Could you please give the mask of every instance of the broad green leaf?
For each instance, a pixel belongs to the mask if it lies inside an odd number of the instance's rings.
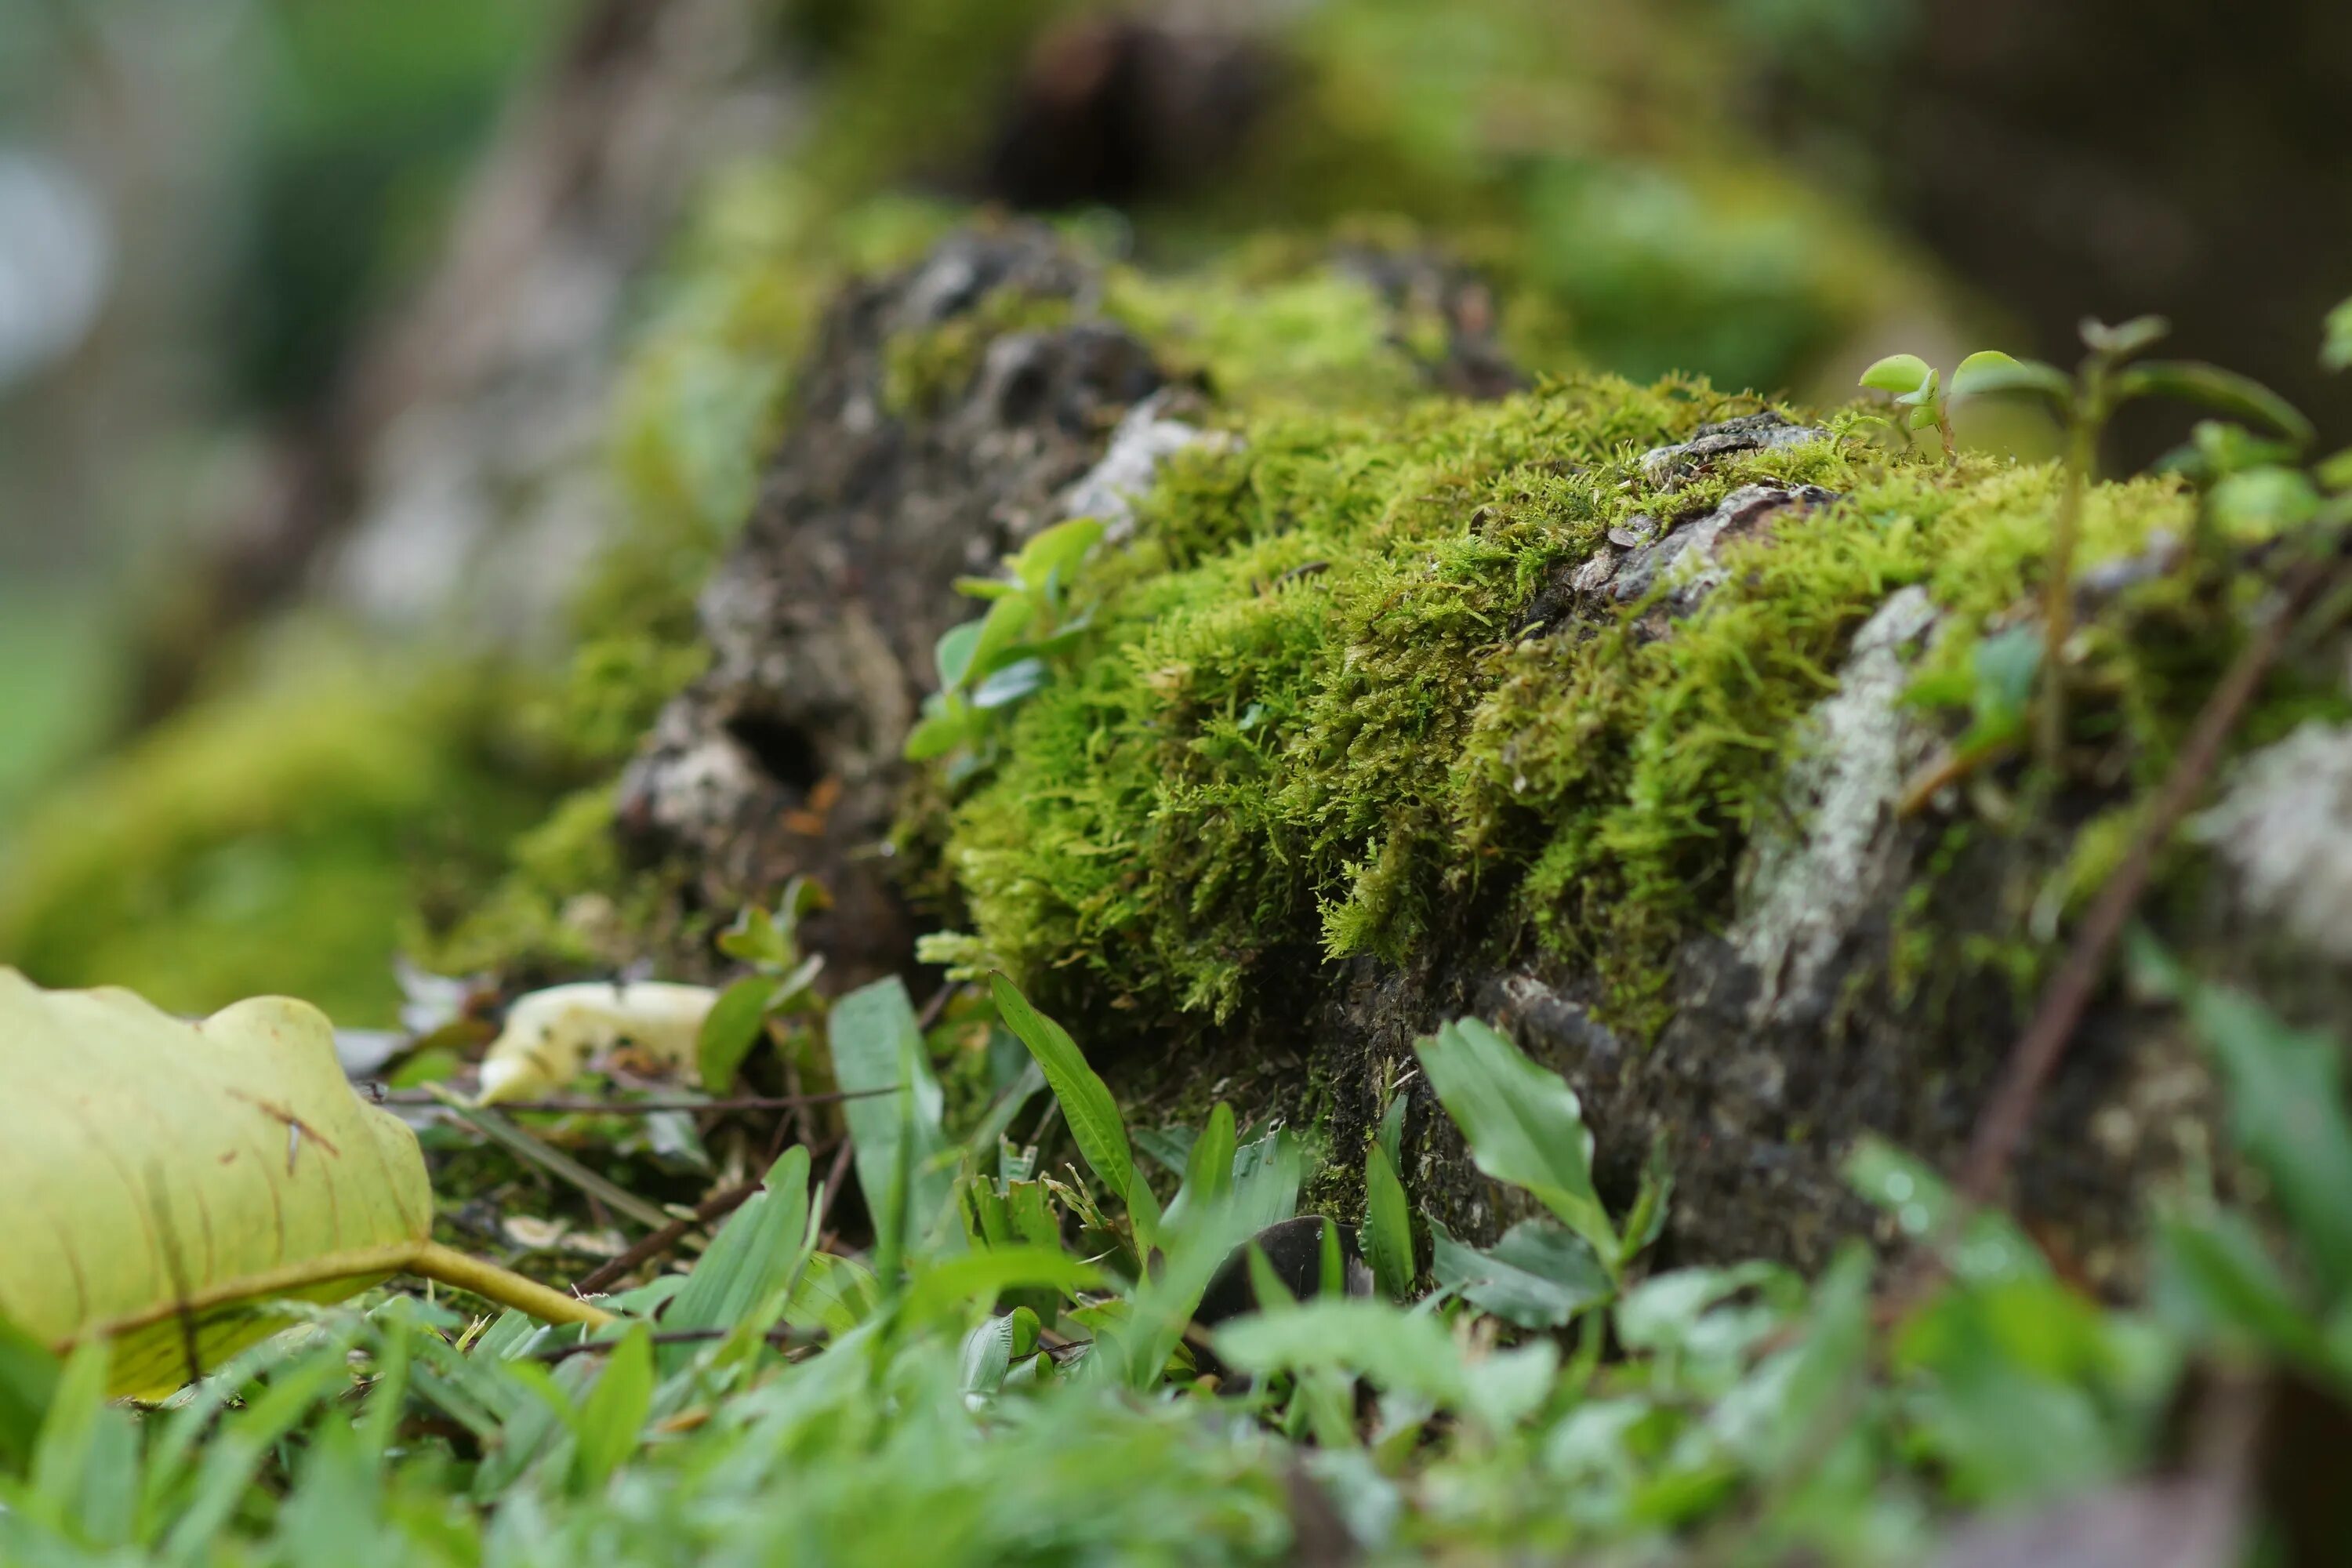
[[[1442,1407],[1462,1409],[1469,1394],[1460,1349],[1443,1321],[1433,1315],[1370,1300],[1317,1297],[1288,1309],[1240,1319],[1214,1331],[1218,1352],[1238,1368],[1260,1374],[1333,1369],[1360,1375],[1382,1390],[1415,1394]]]
[[[208,1368],[284,1325],[243,1310],[257,1296],[337,1300],[411,1265],[430,1227],[433,1204],[415,1136],[394,1117],[362,1103],[342,1077],[327,1018],[305,1004],[278,997],[243,1002],[195,1025],[173,1018],[123,990],[44,992],[7,968],[0,974],[0,1317],[52,1348],[94,1334],[114,1337],[111,1394],[159,1396],[187,1380],[182,1317]]]
[[[1403,1301],[1410,1296],[1416,1271],[1410,1213],[1402,1187],[1381,1145],[1376,1141],[1368,1152],[1366,1173],[1366,1216],[1364,1229],[1364,1249],[1380,1292],[1391,1301]]]
[[[863,1097],[844,1101],[860,1185],[872,1215],[903,1214],[919,1230],[941,1215],[955,1176],[935,1160],[946,1145],[941,1130],[943,1098],[923,1046],[918,1019],[902,981],[894,975],[847,994],[834,1003],[827,1034],[839,1089]],[[910,1185],[899,1191],[901,1166]],[[910,1128],[913,1144],[902,1150]]]
[[[2311,479],[2296,468],[2266,465],[2233,473],[2219,480],[2208,493],[2207,503],[2216,524],[2229,539],[2255,544],[2298,529],[2318,517],[2324,500]]]
[[[1919,406],[1910,408],[1902,417],[1905,427],[1915,432],[1926,431],[1937,427],[1936,411],[1932,407]]]
[[[625,1045],[642,1056],[682,1072],[696,1065],[703,1022],[719,996],[709,987],[656,981],[597,982],[566,984],[527,994],[509,1005],[500,1034],[483,1057],[478,1103],[486,1106],[530,1099],[561,1090],[577,1076],[590,1057]]]
[[[1897,395],[1912,394],[1935,374],[1931,366],[1919,355],[1899,353],[1880,359],[1868,367],[1860,379],[1859,384],[1864,387]]]
[[[1579,1313],[1608,1300],[1614,1292],[1607,1271],[1586,1240],[1550,1220],[1534,1219],[1514,1226],[1493,1248],[1482,1252],[1461,1242],[1433,1223],[1433,1275],[1438,1284],[1475,1307],[1517,1326],[1528,1329],[1563,1328]]]
[[[2201,406],[2238,419],[2266,426],[2303,448],[2316,437],[2315,429],[2302,412],[2277,394],[2251,378],[2198,361],[2157,361],[2132,365],[2116,374],[2112,395],[2117,403],[2147,396],[2166,396]]]
[[[1591,1171],[1591,1136],[1582,1121],[1580,1100],[1560,1076],[1537,1066],[1507,1039],[1476,1018],[1464,1018],[1415,1043],[1423,1070],[1439,1100],[1468,1141],[1475,1163],[1488,1177],[1527,1189],[1610,1261],[1619,1257],[1619,1239],[1593,1188]]]
[[[1930,368],[1916,388],[1895,399],[1895,403],[1927,414],[1929,425],[1934,421],[1934,409],[1940,384],[1939,373]],[[1918,416],[1916,411],[1913,416],[1915,428],[1924,427],[1916,423]]]
[[[1024,544],[1009,563],[1015,574],[1029,588],[1041,592],[1066,587],[1085,556],[1102,537],[1106,529],[1098,520],[1082,516],[1045,529]]]
[[[902,753],[908,761],[923,762],[943,757],[971,738],[973,731],[973,710],[960,694],[952,694],[934,710],[931,701],[926,700],[926,716],[910,731]]]
[[[604,1368],[576,1415],[572,1471],[574,1484],[582,1492],[599,1489],[635,1450],[653,1400],[655,1372],[650,1330],[645,1323],[635,1323],[606,1357]]]
[[[1009,706],[1032,694],[1044,684],[1047,672],[1044,659],[1034,657],[1025,657],[997,668],[974,687],[970,697],[974,710],[988,711]]]
[[[1044,1073],[1085,1160],[1110,1191],[1128,1200],[1138,1181],[1127,1132],[1115,1099],[1063,1027],[1034,1008],[1009,978],[999,973],[991,975],[992,990],[1003,1020],[1029,1049]]]
[[[2169,333],[2170,322],[2160,315],[2148,314],[2130,319],[2121,323],[2112,325],[2086,317],[2080,324],[2080,335],[2086,346],[2112,356],[2127,357],[2153,345]]]
[[[996,600],[982,619],[964,679],[976,682],[998,671],[1038,613],[1036,601],[1032,596],[1024,595]]]
[[[2074,395],[2074,381],[2062,371],[2038,361],[2020,360],[1990,353],[1972,355],[1955,374],[1951,394],[1955,399],[1982,397],[2031,397],[2044,400],[2062,411],[2071,408]]]
[[[971,673],[981,640],[984,617],[959,624],[942,635],[936,645],[935,658],[942,691],[954,692],[963,685]]]
[[[723,954],[747,964],[782,965],[789,958],[788,942],[769,910],[754,905],[743,909],[733,924],[715,939],[715,944]]]
[[[705,1016],[698,1034],[697,1050],[698,1075],[703,1087],[713,1093],[722,1093],[732,1084],[742,1063],[756,1042],[780,984],[772,975],[753,975],[730,984]]]

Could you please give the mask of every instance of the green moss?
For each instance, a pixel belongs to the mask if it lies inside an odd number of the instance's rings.
[[[1164,369],[1179,378],[1198,378],[1228,405],[1246,408],[1279,399],[1334,409],[1376,406],[1415,395],[1426,384],[1426,371],[1446,350],[1442,326],[1434,340],[1411,309],[1395,310],[1370,287],[1290,243],[1260,247],[1237,260],[1184,274],[1158,276],[1131,268],[1113,268],[1106,290],[1105,311],[1150,344]]]
[[[1132,548],[1094,569],[1101,629],[1088,655],[1022,711],[1002,771],[958,807],[948,851],[973,912],[967,958],[985,956],[1070,999],[1227,1016],[1257,987],[1360,952],[1392,961],[1473,935],[1444,921],[1483,909],[1603,973],[1619,1022],[1654,1025],[1664,960],[1677,940],[1723,917],[1741,844],[1769,801],[1805,712],[1830,689],[1851,633],[1898,586],[1922,583],[1947,614],[1947,650],[2030,595],[2059,481],[2044,465],[1890,463],[1839,423],[1832,439],[1733,459],[1668,494],[1643,477],[1639,453],[1756,405],[1689,382],[1644,387],[1588,376],[1490,407],[1433,403],[1352,416],[1271,412],[1248,421],[1243,450],[1175,465]],[[1738,484],[1822,484],[1845,499],[1725,550],[1722,585],[1664,637],[1643,628],[1643,605],[1591,616],[1549,636],[1528,636],[1530,605],[1634,512],[1675,519],[1703,514]],[[2088,560],[2135,552],[2156,529],[2181,530],[2189,505],[2168,480],[2100,487],[2085,518]],[[2154,725],[2116,709],[2152,755],[2168,749]]]

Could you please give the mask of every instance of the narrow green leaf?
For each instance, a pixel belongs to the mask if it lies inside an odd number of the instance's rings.
[[[665,1327],[689,1330],[733,1328],[788,1285],[801,1260],[809,1215],[809,1158],[806,1147],[795,1144],[778,1159],[765,1179],[762,1189],[731,1214],[661,1316]],[[692,1360],[694,1346],[662,1346],[666,1373]]]
[[[2330,1361],[2326,1341],[2306,1308],[2243,1218],[2223,1212],[2194,1223],[2179,1219],[2160,1221],[2157,1232],[2159,1271],[2156,1300],[2177,1314],[2191,1317],[2203,1334],[2254,1342],[2313,1368],[2324,1368]]]
[[[1867,388],[1899,395],[1909,395],[1922,385],[1934,372],[1927,361],[1916,354],[1899,353],[1877,360],[1866,369],[1860,379],[1859,384]]]
[[[698,1070],[703,1088],[713,1094],[724,1093],[733,1083],[742,1063],[758,1039],[772,998],[780,987],[774,976],[755,974],[730,984],[705,1016],[697,1042]]]
[[[1276,1128],[1239,1148],[1234,1158],[1234,1202],[1238,1223],[1246,1232],[1255,1233],[1295,1215],[1303,1174],[1304,1156],[1298,1139],[1286,1129]]]
[[[63,1521],[79,1496],[100,1413],[105,1407],[110,1356],[108,1342],[92,1339],[77,1347],[68,1359],[54,1391],[29,1468],[30,1493],[53,1521]]]
[[[828,1019],[828,1040],[839,1089],[863,1097],[844,1102],[859,1183],[870,1212],[877,1216],[896,1212],[912,1216],[916,1226],[927,1226],[943,1212],[955,1175],[935,1159],[946,1145],[941,1128],[943,1096],[924,1051],[918,1018],[902,982],[894,975],[848,993],[835,1002]],[[913,1184],[910,1194],[893,1193],[902,1162],[902,1128],[911,1125],[916,1143],[903,1154]],[[911,1082],[902,1079],[902,1063],[910,1065]]]
[[[992,990],[1003,1019],[1028,1048],[1045,1074],[1083,1156],[1108,1190],[1127,1200],[1138,1181],[1128,1137],[1115,1099],[1066,1030],[1034,1008],[1009,978],[999,973],[991,974]]]
[[[2150,396],[2166,396],[2214,410],[2228,416],[2266,426],[2303,448],[2315,439],[2315,429],[2299,409],[2280,395],[2253,379],[2199,361],[2158,361],[2132,365],[2117,373],[2112,386],[2116,403]]]
[[[1235,1120],[1230,1104],[1221,1100],[1214,1105],[1207,1125],[1188,1152],[1181,1198],[1190,1204],[1222,1203],[1231,1194],[1236,1144]]]
[[[1559,1076],[1534,1064],[1510,1041],[1476,1018],[1464,1018],[1415,1043],[1423,1069],[1436,1095],[1469,1142],[1477,1167],[1492,1178],[1525,1188],[1611,1261],[1620,1255],[1620,1242],[1591,1184],[1591,1135],[1583,1122],[1579,1099]]]
[[[2226,1089],[2232,1139],[2266,1176],[2315,1272],[2334,1293],[2352,1288],[2352,1124],[2344,1107],[2342,1048],[2329,1036],[2290,1028],[2254,999],[2226,987],[2203,984],[2176,970],[2177,983],[2194,1032],[2219,1065]]]
[[[1001,578],[988,578],[971,576],[960,576],[952,583],[955,591],[967,596],[993,601],[1023,592],[1023,584]]]
[[[574,1487],[583,1493],[600,1489],[636,1448],[652,1404],[655,1380],[654,1358],[648,1326],[641,1322],[632,1325],[616,1348],[606,1355],[604,1366],[577,1413],[572,1472]]]
[[[1365,1249],[1378,1289],[1390,1300],[1402,1302],[1409,1298],[1417,1271],[1409,1208],[1403,1188],[1382,1146],[1375,1141],[1368,1153],[1366,1171]]]

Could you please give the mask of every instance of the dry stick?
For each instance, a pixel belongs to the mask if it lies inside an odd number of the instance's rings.
[[[2157,854],[2200,792],[2233,730],[2308,606],[2337,572],[2337,561],[2309,562],[2294,578],[2276,613],[2257,630],[2210,695],[2118,868],[2102,888],[2060,970],[2049,984],[2032,1023],[2013,1048],[1995,1094],[1979,1119],[1963,1167],[1960,1192],[1969,1207],[1990,1202],[2032,1120],[2042,1087],[2059,1062],[2107,966],[2111,954],[2152,877]]]
[[[919,1028],[927,1031],[938,1021],[952,995],[962,987],[962,983],[951,981],[942,985],[927,1003],[918,1017]]]
[[[814,1229],[820,1237],[824,1234],[826,1221],[838,1193],[845,1181],[853,1152],[853,1142],[845,1133],[841,1141],[827,1175]]]

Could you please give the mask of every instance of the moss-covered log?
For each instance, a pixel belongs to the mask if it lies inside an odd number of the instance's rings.
[[[1603,1193],[1625,1200],[1654,1141],[1665,1142],[1678,1180],[1670,1257],[1818,1259],[1870,1219],[1837,1175],[1842,1154],[1866,1130],[1953,1161],[2069,920],[2106,873],[2187,721],[2265,603],[2264,540],[2189,552],[2195,501],[2169,479],[2099,485],[2088,506],[2072,751],[2054,771],[2000,760],[1902,812],[1903,789],[1964,726],[1977,649],[2030,616],[2061,477],[2049,464],[1897,453],[1854,411],[1814,415],[1689,383],[1569,377],[1485,403],[1433,392],[1475,329],[1475,289],[1396,287],[1383,278],[1453,276],[1409,256],[1370,270],[1343,259],[1245,284],[1143,279],[1023,229],[960,237],[835,310],[755,525],[703,600],[714,669],[664,716],[625,794],[624,826],[701,867],[704,896],[723,900],[814,869],[845,894],[830,938],[858,968],[890,962],[915,929],[948,922],[927,954],[967,972],[1001,965],[1066,1017],[1147,1119],[1192,1120],[1213,1097],[1318,1130],[1341,1190],[1392,1090],[1408,1094],[1421,1198],[1450,1224],[1491,1231],[1490,1194],[1411,1075],[1411,1039],[1447,1015],[1481,1013],[1569,1074],[1598,1132]],[[2056,1256],[2094,1281],[2128,1283],[2147,1198],[2206,1159],[2210,1093],[2189,1052],[2118,994],[2095,1014],[2016,1170],[2016,1201]],[[1076,585],[1092,626],[1045,682],[945,771],[898,762],[940,634],[963,616],[951,582],[1070,512],[1108,513],[1115,525]],[[2308,938],[2226,941],[2238,879],[2182,853],[2153,911],[2215,967],[2295,963]],[[2346,708],[2328,649],[2307,648],[2270,684],[2242,737],[2252,746]],[[1274,302],[1318,290],[1316,313]]]

